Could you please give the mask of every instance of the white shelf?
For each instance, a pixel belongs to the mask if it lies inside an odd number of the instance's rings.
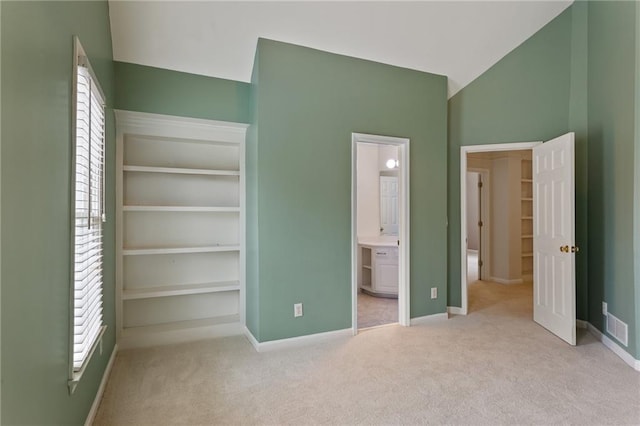
[[[154,206],[132,205],[123,206],[123,211],[136,212],[223,212],[221,213],[230,212],[240,212],[240,207],[217,207],[195,206]]]
[[[240,172],[236,170],[223,170],[201,169],[182,168],[162,167],[124,165],[122,171],[129,172],[163,173],[174,174],[189,174],[202,175],[225,176],[239,176]]]
[[[225,252],[240,251],[240,245],[216,245],[214,246],[192,247],[164,248],[143,248],[137,249],[131,248],[122,250],[122,254],[125,256],[138,255],[149,255],[172,254],[206,253],[209,252]]]
[[[242,333],[245,313],[244,290],[244,199],[245,193],[244,170],[244,145],[246,125],[122,111],[117,111],[116,164],[117,169],[116,182],[116,337],[120,347],[137,347],[193,341]]]
[[[181,285],[166,286],[149,288],[133,289],[124,289],[122,297],[123,300],[130,300],[187,295],[192,294],[201,294],[230,291],[238,291],[240,288],[239,281],[224,281],[220,282],[216,282],[199,284]]]
[[[372,267],[369,265],[362,265],[363,268],[370,269],[371,271]]]
[[[182,321],[151,325],[147,326],[128,327],[124,327],[124,331],[128,336],[140,333],[144,334],[149,333],[173,331],[184,329],[189,329],[199,327],[207,327],[215,325],[234,323],[239,321],[239,314],[234,314],[203,319]]]

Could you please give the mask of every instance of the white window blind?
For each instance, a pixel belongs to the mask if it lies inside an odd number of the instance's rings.
[[[80,371],[91,354],[102,332],[103,243],[104,199],[105,126],[104,98],[97,82],[93,77],[87,59],[80,56],[77,68],[75,142],[75,162],[74,249],[73,346],[73,372]]]

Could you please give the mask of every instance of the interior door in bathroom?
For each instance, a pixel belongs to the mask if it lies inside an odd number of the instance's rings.
[[[381,235],[398,235],[398,225],[399,221],[398,214],[398,179],[394,176],[380,176],[380,216],[381,220],[380,227],[380,231]]]

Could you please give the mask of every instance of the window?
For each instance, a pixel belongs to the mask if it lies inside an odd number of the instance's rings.
[[[103,242],[102,233],[104,219],[105,109],[104,96],[82,47],[76,37],[75,41],[74,82],[74,115],[72,189],[72,237],[73,247],[72,268],[73,276],[72,307],[71,378],[70,383],[75,384],[80,378],[87,362],[101,339],[105,329],[102,318],[103,267]]]

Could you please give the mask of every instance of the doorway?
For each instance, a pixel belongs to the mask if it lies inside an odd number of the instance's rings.
[[[360,327],[358,317],[359,307],[358,298],[362,293],[381,299],[393,300],[392,304],[397,306],[393,321],[407,327],[410,321],[409,316],[409,139],[403,138],[352,133],[352,193],[351,253],[352,275],[352,327],[355,335]],[[366,186],[359,185],[359,164],[361,169],[365,167],[369,179]],[[365,154],[376,159],[363,164]]]
[[[470,283],[468,278],[469,268],[468,244],[469,238],[468,225],[469,199],[468,195],[467,172],[475,170],[484,175],[482,184],[483,200],[483,217],[480,233],[479,259],[483,262],[478,267],[479,277],[503,284],[512,284],[522,282],[521,269],[517,278],[513,272],[514,268],[522,269],[522,253],[521,244],[525,244],[523,235],[528,235],[533,233],[525,230],[533,223],[518,223],[513,226],[507,226],[510,220],[508,209],[497,209],[491,213],[491,200],[495,198],[490,195],[491,187],[490,182],[497,179],[503,182],[507,179],[518,179],[514,190],[519,192],[511,195],[518,196],[518,204],[521,199],[521,189],[522,176],[514,172],[507,167],[500,168],[500,176],[491,174],[488,163],[469,162],[469,155],[480,154],[491,160],[493,152],[497,158],[502,153],[511,151],[516,152],[530,151],[542,142],[517,143],[471,146],[461,147],[461,216],[460,220],[461,228],[461,306],[460,313],[465,315],[469,312],[468,287]],[[507,235],[501,234],[505,241],[500,243],[508,250],[509,239],[518,241],[511,244],[520,246],[516,254],[509,253],[513,260],[508,259],[492,269],[491,242],[491,221],[493,221],[509,227]],[[532,209],[532,196],[527,201]],[[500,195],[505,195],[504,191],[500,191]],[[517,221],[521,220],[519,213]],[[521,168],[517,168],[519,174]],[[524,228],[525,234],[521,233]]]

